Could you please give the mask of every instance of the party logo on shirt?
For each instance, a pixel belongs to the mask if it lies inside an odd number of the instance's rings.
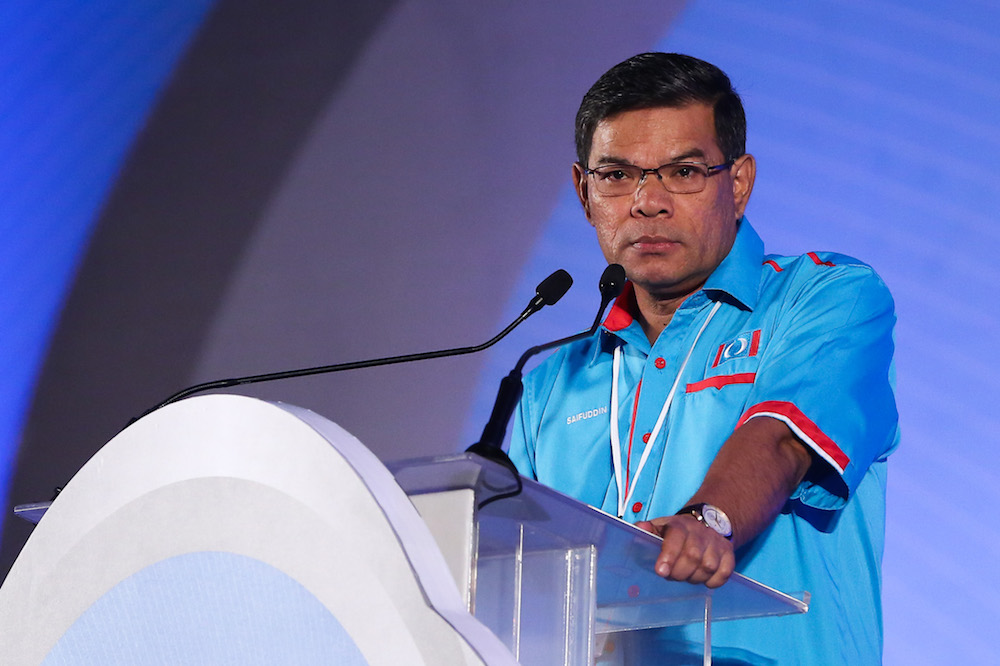
[[[752,357],[757,355],[759,348],[761,330],[758,329],[754,331],[741,333],[734,338],[721,344],[718,349],[711,367],[714,368],[727,361],[738,358]]]

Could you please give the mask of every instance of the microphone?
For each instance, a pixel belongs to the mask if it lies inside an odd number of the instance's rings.
[[[191,386],[176,393],[132,420],[129,424],[165,406],[182,399],[204,391],[306,376],[444,357],[461,355],[481,351],[497,343],[530,316],[547,305],[553,305],[569,290],[573,281],[570,275],[564,269],[558,269],[536,286],[536,294],[517,318],[493,338],[479,345],[335,364],[211,381]]]
[[[590,329],[558,340],[529,348],[520,358],[514,368],[501,382],[491,415],[478,442],[470,446],[466,451],[500,463],[514,470],[513,464],[501,448],[506,432],[507,425],[523,391],[522,371],[527,360],[538,353],[591,336],[598,328],[607,305],[623,291],[626,277],[624,268],[617,264],[611,264],[604,270],[599,283],[601,298],[601,305]],[[488,502],[508,495],[491,498]]]

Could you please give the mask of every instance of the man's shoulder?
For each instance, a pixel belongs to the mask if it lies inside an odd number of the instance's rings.
[[[864,310],[891,313],[895,308],[891,292],[883,280],[871,265],[852,256],[836,252],[822,251],[810,251],[796,256],[767,254],[763,260],[759,294],[766,307],[795,308],[799,306],[810,308],[819,307],[825,310],[832,304],[837,303],[842,308],[858,307]]]
[[[861,285],[866,285],[874,289],[888,290],[880,276],[871,265],[852,256],[836,252],[826,251],[811,251],[796,255],[783,255],[771,254],[765,255],[763,260],[762,283],[775,282],[797,282],[805,284],[812,284],[828,282],[841,282],[846,287],[849,283],[854,289]]]
[[[823,275],[823,269],[838,268],[843,272],[857,271],[864,273],[874,273],[874,269],[867,263],[854,257],[836,252],[826,251],[811,251],[796,255],[788,255],[768,254],[764,256],[763,263],[765,267],[770,267],[773,274],[779,274],[788,271],[798,272],[803,270],[813,272],[819,275]]]
[[[526,374],[524,381],[526,387],[530,385],[537,388],[554,383],[561,374],[577,372],[585,369],[594,363],[602,348],[602,338],[606,334],[599,330],[590,336],[559,347]]]

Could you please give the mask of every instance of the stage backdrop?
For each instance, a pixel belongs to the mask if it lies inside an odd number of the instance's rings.
[[[899,318],[897,363],[904,441],[891,466],[885,581],[886,663],[988,663],[998,658],[991,631],[1000,620],[999,579],[989,560],[1000,544],[997,522],[982,519],[998,501],[996,336],[1000,335],[996,261],[1000,183],[990,160],[1000,147],[994,111],[1000,99],[1000,10],[985,2],[740,2],[733,0],[615,4],[605,2],[537,3],[382,0],[364,3],[245,0],[117,0],[103,3],[9,1],[0,9],[0,496],[5,498],[0,576],[6,572],[29,530],[8,515],[12,504],[46,498],[132,417],[181,387],[201,380],[479,343],[520,312],[542,277],[562,266],[577,278],[572,292],[487,354],[264,385],[243,392],[309,407],[343,425],[385,460],[459,450],[478,438],[498,383],[525,346],[586,328],[594,314],[601,257],[569,186],[573,114],[583,92],[601,72],[632,53],[654,49],[688,52],[723,66],[744,96],[760,176],[748,215],[775,253],[828,249],[854,254],[874,265],[895,293]]]

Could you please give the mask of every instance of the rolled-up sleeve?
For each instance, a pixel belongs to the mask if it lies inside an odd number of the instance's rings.
[[[739,426],[758,416],[780,419],[815,453],[816,463],[792,497],[818,509],[837,509],[844,505],[873,462],[889,454],[897,439],[897,414],[892,383],[894,305],[887,286],[869,266],[855,264],[815,266],[808,279],[797,281],[794,292],[784,296],[785,306],[776,318],[773,336],[761,360],[748,406],[739,421]]]

